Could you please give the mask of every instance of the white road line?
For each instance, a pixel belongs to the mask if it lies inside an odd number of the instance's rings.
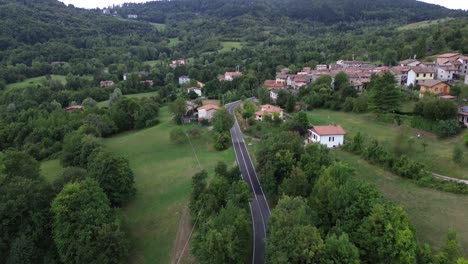
[[[252,166],[254,173],[255,176],[257,180],[258,184],[259,185],[263,196],[266,197],[264,193],[263,189],[258,177],[254,166],[250,155],[248,150],[246,146],[245,148],[248,156],[249,156],[250,162]],[[265,202],[267,206],[267,208],[270,214],[271,214],[271,210],[270,210],[268,202],[267,202],[265,198]],[[241,131],[240,132],[240,128],[237,123],[237,118],[236,121],[237,127],[239,131],[239,133],[243,135]],[[245,141],[242,135],[241,139],[245,147]],[[242,153],[242,150],[241,151]],[[247,168],[247,165],[246,166]]]
[[[253,212],[251,202],[249,202],[249,207],[250,207],[252,223],[253,231],[253,246],[252,263],[254,264],[255,262],[255,251],[256,247],[255,230],[255,225],[253,216]]]

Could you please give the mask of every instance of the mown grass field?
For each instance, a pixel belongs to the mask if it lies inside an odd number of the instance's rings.
[[[424,21],[408,24],[397,28],[397,30],[408,30],[419,29],[428,27],[446,22],[454,18],[441,18],[443,19],[433,20]]]
[[[150,23],[151,25],[155,27],[158,31],[164,31],[166,29],[166,25],[161,23]]]
[[[159,93],[155,91],[155,92],[140,93],[136,94],[132,94],[124,95],[124,97],[133,98],[139,98],[137,99],[148,97],[156,96]],[[97,106],[101,108],[103,107],[107,107],[109,104],[109,100],[104,101],[98,102]]]
[[[453,229],[457,231],[458,239],[464,250],[465,256],[468,256],[468,227],[467,223],[468,215],[468,196],[442,192],[434,189],[422,188],[410,181],[397,176],[370,164],[354,155],[341,150],[334,150],[333,153],[338,159],[353,166],[356,170],[356,178],[364,180],[373,184],[382,192],[385,197],[404,208],[407,213],[416,233],[416,237],[420,243],[428,243],[435,250],[441,250],[446,242],[446,234],[449,229]]]
[[[222,47],[224,47],[218,52],[228,52],[232,50],[233,48],[240,49],[242,47],[242,43],[241,42],[225,41],[226,42],[221,42]]]
[[[169,47],[174,47],[179,43],[179,39],[177,38],[170,38],[169,41]]]
[[[129,263],[169,263],[181,215],[188,202],[191,186],[191,178],[195,172],[199,171],[199,166],[189,143],[177,145],[170,142],[169,133],[175,126],[170,119],[170,114],[167,108],[162,108],[160,116],[162,122],[158,126],[139,131],[124,134],[105,140],[106,147],[115,154],[129,159],[131,167],[135,174],[135,179],[137,194],[134,200],[123,209],[121,213],[128,230],[133,247]],[[200,140],[193,142],[198,157],[203,168],[212,174],[215,164],[219,161],[224,161],[230,164],[234,164],[235,158],[232,148],[226,151],[218,152],[213,149],[206,132]]]
[[[7,85],[6,88],[7,89],[13,89],[22,88],[26,87],[30,85],[36,85],[41,84],[45,79],[46,81],[46,76],[41,76],[39,77],[29,78],[22,81],[23,82],[12,83]],[[64,84],[66,83],[65,77],[66,79],[66,76],[58,75],[50,75],[52,79],[60,81],[63,85]]]
[[[463,148],[465,157],[464,162],[460,165],[455,164],[452,160],[452,155],[455,145],[463,145],[463,133],[451,138],[443,140],[436,139],[436,136],[428,132],[414,129],[406,125],[399,126],[376,121],[372,114],[360,114],[339,112],[327,110],[314,110],[308,113],[310,122],[315,125],[340,124],[347,132],[346,138],[351,139],[357,132],[361,132],[367,140],[373,138],[378,140],[391,151],[397,145],[403,145],[406,149],[406,154],[412,159],[421,162],[430,171],[447,176],[465,179],[468,179],[468,148]],[[399,133],[403,133],[404,137],[404,141],[399,143],[396,139]],[[426,142],[427,146],[425,152],[423,147],[422,142]],[[413,142],[410,147],[408,141],[411,137]],[[418,134],[422,135],[420,139],[417,138]]]

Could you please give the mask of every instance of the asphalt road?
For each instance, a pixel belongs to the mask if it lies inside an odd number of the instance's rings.
[[[268,225],[268,221],[270,214],[270,209],[251,159],[245,144],[244,138],[236,119],[234,125],[230,132],[231,132],[232,141],[236,156],[236,160],[242,173],[242,176],[249,186],[254,198],[250,203],[250,207],[253,225],[253,256],[252,263],[257,264],[261,264],[265,263],[265,257],[266,247],[265,242],[267,235]],[[231,114],[233,114],[235,109],[241,102],[239,101],[233,103],[227,104],[226,107]]]

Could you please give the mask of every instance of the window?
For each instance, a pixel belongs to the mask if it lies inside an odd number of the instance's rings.
[[[418,73],[417,76],[418,77],[420,77]]]
[[[332,137],[329,137],[329,142],[334,142],[335,140],[334,139],[336,138]]]
[[[423,77],[426,77],[426,74],[424,74]]]

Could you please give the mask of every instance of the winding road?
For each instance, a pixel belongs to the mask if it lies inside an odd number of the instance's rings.
[[[268,225],[268,221],[270,214],[270,209],[259,180],[252,161],[247,149],[242,132],[241,131],[237,120],[234,115],[235,122],[233,127],[230,132],[237,162],[242,173],[242,178],[246,181],[249,186],[254,198],[250,202],[250,208],[253,226],[253,255],[252,264],[261,264],[265,263],[265,257],[266,247],[265,242],[267,235]],[[241,100],[225,105],[226,109],[232,114],[234,114],[234,110],[241,102]]]

